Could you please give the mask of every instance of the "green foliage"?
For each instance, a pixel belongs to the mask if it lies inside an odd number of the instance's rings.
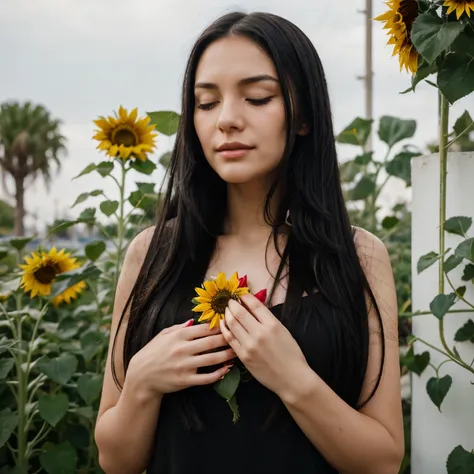
[[[141,226],[149,224],[151,214],[161,197],[156,193],[154,182],[136,182],[137,189],[128,199],[123,192],[131,171],[147,178],[158,166],[148,159],[144,161],[115,160],[90,163],[76,178],[84,177],[93,172],[117,184],[117,195],[108,197],[100,188],[82,193],[71,203],[72,207],[95,198],[102,198],[98,205],[94,204],[82,211],[77,218],[54,223],[49,229],[47,236],[51,237],[79,224],[85,224],[105,238],[91,241],[79,252],[72,252],[81,264],[78,269],[54,276],[50,295],[30,299],[19,287],[19,264],[31,245],[33,237],[6,239],[0,249],[0,260],[13,262],[0,278],[0,295],[4,300],[1,306],[0,326],[4,335],[0,339],[0,459],[6,463],[5,469],[20,474],[32,472],[45,472],[50,474],[85,473],[101,473],[93,436],[108,349],[113,302],[127,242],[127,236],[133,236]],[[52,306],[51,299],[83,280],[88,288],[75,300],[57,307]],[[177,114],[167,112],[152,114],[164,131],[171,134],[179,118]],[[126,214],[124,207],[127,199],[133,209]],[[103,216],[109,219],[109,223],[102,225]],[[43,243],[37,250],[46,250]]]
[[[412,76],[412,87],[405,92],[415,90],[416,85],[423,80],[427,80],[431,74],[437,74],[437,81],[435,85],[451,104],[468,95],[474,91],[474,29],[471,22],[464,18],[457,20],[453,19],[453,14],[447,17],[445,9],[437,9],[437,4],[433,3],[425,10],[420,13],[412,25],[411,40],[420,56],[417,73]]]

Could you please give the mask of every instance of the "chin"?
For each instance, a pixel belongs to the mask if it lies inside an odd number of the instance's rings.
[[[274,166],[269,166],[270,164],[258,163],[252,160],[247,160],[226,161],[222,160],[211,162],[209,163],[218,176],[224,181],[229,184],[244,184],[261,180],[266,178],[271,175],[274,170]]]

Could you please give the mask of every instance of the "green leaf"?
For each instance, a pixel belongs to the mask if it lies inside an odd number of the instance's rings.
[[[454,339],[455,341],[460,342],[470,341],[470,342],[474,343],[474,321],[470,319],[456,332]]]
[[[349,199],[355,201],[364,199],[370,195],[374,192],[376,188],[376,184],[373,178],[367,175],[363,175],[354,187],[349,193]]]
[[[474,474],[474,453],[466,451],[460,444],[452,451],[448,457],[447,464],[447,474]]]
[[[336,142],[343,144],[349,144],[364,147],[366,144],[371,132],[373,120],[369,120],[358,117],[341,132],[336,138]]]
[[[455,255],[451,255],[444,263],[443,268],[445,273],[448,273],[457,267],[463,260],[463,258],[459,256]]]
[[[34,237],[14,237],[16,238],[11,238],[7,240],[8,244],[17,250],[20,251],[24,249],[26,245],[32,241]]]
[[[155,112],[147,112],[147,115],[150,117],[151,121],[150,123],[156,125],[156,130],[161,133],[167,136],[171,136],[177,133],[178,128],[180,119],[180,115],[173,111],[159,111]]]
[[[0,381],[4,380],[7,376],[11,369],[13,368],[14,364],[14,359],[12,358],[4,358],[0,359]]]
[[[142,194],[153,194],[155,193],[154,188],[155,188],[155,184],[153,183],[138,183],[139,182],[136,183],[139,190]]]
[[[77,320],[69,317],[61,320],[59,323],[56,335],[62,340],[66,340],[70,339],[76,335],[79,329]]]
[[[75,448],[68,442],[64,442],[48,449],[41,454],[40,459],[41,465],[48,474],[76,474],[77,470],[78,457]]]
[[[474,57],[474,51],[473,47],[474,37],[474,29],[471,27],[466,27],[458,36],[451,46],[450,51],[458,53],[464,53],[468,54],[472,57]],[[454,15],[454,13],[451,14]]]
[[[95,414],[93,409],[89,406],[84,406],[86,407],[79,407],[74,410],[74,411],[78,416],[83,417],[90,421],[91,421],[95,418]]]
[[[65,272],[57,276],[52,286],[53,291],[51,297],[49,298],[53,298],[64,292],[64,291],[72,286],[77,283],[84,280],[94,280],[98,278],[101,272],[91,261],[89,263],[69,272]]]
[[[73,207],[77,206],[76,205],[81,203],[85,201],[90,197],[93,196],[97,196],[102,194],[104,192],[101,190],[95,190],[91,192],[89,192],[81,193],[77,198],[75,202],[72,206]]]
[[[430,309],[434,316],[441,320],[449,310],[454,304],[456,299],[456,294],[454,293],[447,294],[449,295],[441,294],[437,295],[430,304]]]
[[[67,383],[75,372],[77,368],[77,359],[73,354],[67,353],[61,353],[58,357],[50,359],[47,356],[39,360],[37,366],[39,370],[52,380],[62,385]]]
[[[361,168],[354,160],[350,160],[340,164],[340,171],[341,181],[345,183],[351,183],[359,173],[361,170]]]
[[[7,442],[11,435],[15,430],[18,424],[18,415],[16,412],[12,412],[10,408],[7,408],[0,411],[0,448]]]
[[[220,380],[213,385],[214,390],[222,397],[226,400],[230,401],[234,395],[239,385],[240,381],[240,371],[237,366],[233,366],[230,370],[224,377],[222,380]]]
[[[418,375],[421,375],[428,365],[430,361],[430,354],[427,350],[421,354],[414,354],[413,346],[411,346],[407,354],[402,357],[402,361],[407,368],[411,371]]]
[[[474,263],[474,238],[470,238],[465,240],[459,244],[457,248],[455,250],[455,254],[468,260]]]
[[[101,391],[103,378],[102,374],[82,374],[77,381],[78,391],[80,395],[87,405],[91,405],[99,396]]]
[[[412,86],[411,90],[415,91],[417,86],[420,82],[428,77],[432,74],[437,73],[437,65],[434,61],[431,65],[422,59],[422,56],[419,56],[419,61],[418,68],[416,72],[412,77]]]
[[[147,159],[144,161],[140,160],[136,160],[132,161],[130,167],[140,173],[147,175],[151,175],[155,169],[158,167],[151,160]]]
[[[85,248],[85,253],[88,258],[92,261],[96,261],[105,250],[106,249],[106,245],[104,241],[102,240],[97,240],[87,244]]]
[[[109,216],[115,213],[119,206],[119,202],[115,200],[106,200],[100,203],[100,209],[104,215]]]
[[[399,219],[395,216],[387,216],[383,219],[382,224],[382,226],[384,229],[389,230],[393,228],[400,222]]]
[[[428,268],[439,260],[440,256],[438,253],[432,251],[420,257],[417,264],[417,272],[418,274],[422,272]]]
[[[395,144],[405,139],[413,137],[416,130],[416,120],[405,120],[389,116],[383,116],[380,120],[378,135],[381,140],[391,148]]]
[[[73,180],[79,178],[79,177],[90,173],[95,170],[96,170],[97,166],[96,164],[92,163],[91,163],[82,171],[76,176],[73,178],[72,178]]]
[[[464,267],[464,272],[462,278],[463,281],[467,281],[472,280],[474,279],[474,265],[472,264],[467,264],[465,268]]]
[[[172,156],[171,152],[166,152],[159,158],[159,163],[167,170],[170,164],[171,156]]]
[[[59,421],[63,418],[67,411],[69,406],[69,401],[67,395],[64,393],[59,393],[55,394],[48,394],[40,395],[38,403],[39,413],[42,419],[46,421],[53,426],[56,426]]]
[[[82,352],[82,354],[86,362],[89,362],[102,348],[104,341],[104,337],[103,333],[90,331],[81,335],[80,341]]]
[[[96,167],[97,172],[103,177],[104,177],[110,174],[114,167],[114,161],[104,161],[99,163]]]
[[[433,377],[428,380],[426,388],[428,394],[433,403],[437,406],[441,413],[440,407],[452,384],[452,379],[450,375],[445,375],[444,377],[440,378]]]
[[[429,13],[425,13],[418,16],[412,26],[411,39],[416,49],[430,65],[435,61],[442,52],[446,51],[465,27],[466,25],[461,22],[446,22],[437,15],[433,15]]]
[[[439,68],[437,81],[439,89],[449,102],[451,104],[464,97],[474,91],[474,62],[472,57],[468,54],[456,53],[449,53]]]
[[[361,155],[356,156],[354,160],[354,162],[358,165],[365,166],[371,162],[372,160],[373,152],[369,152]]]
[[[456,296],[460,298],[463,298],[465,294],[467,289],[466,286],[459,286],[455,291]]]
[[[472,224],[472,218],[468,217],[461,216],[457,216],[449,219],[445,221],[444,227],[446,232],[459,235],[464,237]]]
[[[473,130],[474,130],[474,122],[470,115],[468,111],[466,110],[456,121],[454,127],[453,125],[453,129],[455,132],[456,136],[457,136],[464,132],[464,133],[468,133]]]
[[[85,208],[81,213],[77,221],[78,222],[82,222],[93,221],[95,217],[96,212],[96,208]]]
[[[405,181],[407,186],[411,186],[411,161],[413,157],[419,156],[422,154],[413,152],[403,151],[398,154],[391,159],[386,165],[386,170],[389,175],[397,177]]]
[[[80,221],[74,220],[75,221],[65,220],[56,226],[51,229],[48,235],[51,235],[57,232],[64,230],[77,224]]]

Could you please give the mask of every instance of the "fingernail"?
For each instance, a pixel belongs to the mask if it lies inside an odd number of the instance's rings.
[[[184,327],[188,327],[193,325],[193,321],[195,320],[191,319],[188,321],[187,321]]]

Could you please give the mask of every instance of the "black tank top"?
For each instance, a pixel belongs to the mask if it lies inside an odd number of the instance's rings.
[[[166,394],[163,399],[156,431],[155,445],[146,474],[333,474],[338,472],[323,457],[300,429],[278,397],[254,379],[240,383],[237,393],[240,418],[234,425],[231,411],[225,401],[213,390],[212,386],[194,387],[185,390],[186,396],[198,414],[205,427],[201,432],[187,429],[175,400],[180,394]],[[301,299],[298,316],[310,310],[310,318],[297,318],[290,331],[302,350],[309,365],[326,383],[330,384],[332,372],[338,357],[334,350],[335,322],[337,311],[319,292]],[[338,379],[345,381],[332,389],[354,408],[358,397],[346,395],[360,393],[361,387],[354,388],[352,374],[347,373]],[[269,308],[277,318],[281,317],[282,304]]]

